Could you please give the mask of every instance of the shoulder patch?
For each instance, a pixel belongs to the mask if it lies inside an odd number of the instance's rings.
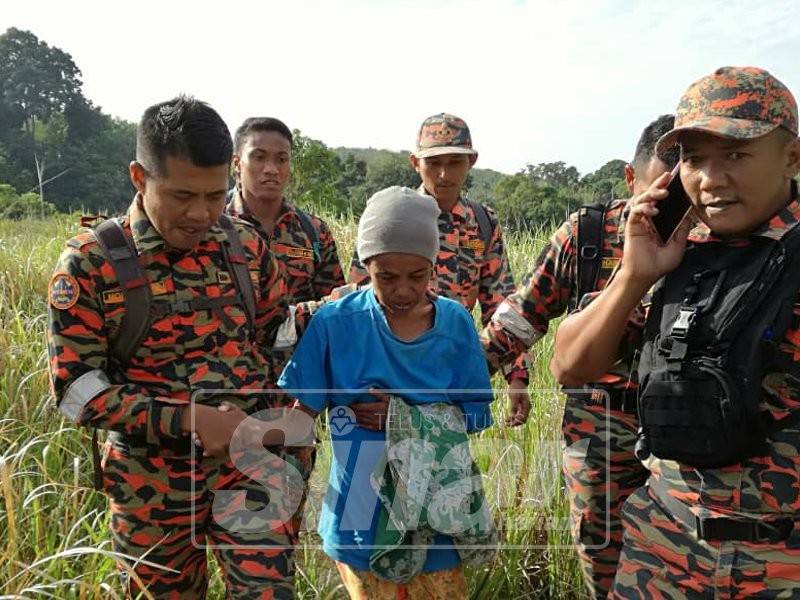
[[[124,303],[125,299],[124,293],[123,293],[121,288],[115,288],[115,289],[104,291],[102,295],[102,300],[105,305],[119,304]]]
[[[69,274],[59,273],[52,278],[48,287],[48,294],[50,305],[59,310],[65,310],[70,308],[76,304],[80,294],[80,288],[75,278]]]
[[[96,239],[93,232],[90,231],[81,233],[67,241],[67,246],[77,249],[80,249],[89,244],[95,243]]]

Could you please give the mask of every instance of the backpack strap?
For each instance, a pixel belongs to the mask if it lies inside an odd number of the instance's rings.
[[[227,243],[225,247],[225,256],[229,266],[235,286],[243,301],[248,321],[252,331],[255,331],[256,311],[256,295],[250,275],[246,258],[239,234],[229,216],[223,213],[219,220],[219,224],[227,236]]]
[[[149,329],[150,321],[150,309],[152,298],[149,281],[143,272],[139,261],[139,257],[132,239],[125,231],[118,219],[108,219],[99,224],[93,231],[95,238],[112,266],[124,297],[125,311],[117,334],[112,346],[112,352],[121,364],[125,364],[140,346]]]
[[[466,203],[472,209],[478,223],[479,233],[481,239],[484,245],[485,253],[489,250],[494,229],[491,223],[488,213],[483,205],[468,199],[465,199]]]
[[[301,227],[311,243],[313,252],[315,266],[318,268],[321,263],[321,251],[319,237],[318,233],[308,213],[296,207],[294,207],[301,225]]]
[[[605,216],[605,207],[600,204],[582,206],[578,213],[577,234],[577,263],[576,294],[573,309],[579,304],[584,295],[595,290],[602,259],[602,244]]]

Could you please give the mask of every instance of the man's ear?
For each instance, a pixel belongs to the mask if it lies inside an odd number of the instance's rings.
[[[132,184],[138,193],[144,194],[146,187],[146,182],[147,176],[144,167],[137,161],[132,161],[129,165],[129,173]]]
[[[414,154],[410,154],[409,156],[409,160],[412,167],[416,172],[419,172],[419,163],[420,159],[416,156]]]
[[[787,143],[784,151],[786,160],[785,161],[786,167],[785,176],[788,178],[794,178],[800,171],[800,138],[796,137]]]
[[[469,160],[470,168],[472,168],[476,162],[478,157],[478,155],[476,152],[475,154],[469,155]]]
[[[238,187],[241,181],[241,169],[240,165],[241,157],[237,154],[233,154],[232,158],[231,167],[232,172],[234,180]]]
[[[633,189],[636,176],[635,175],[635,170],[631,164],[626,164],[624,168],[624,177],[625,181],[629,194],[633,194]]]

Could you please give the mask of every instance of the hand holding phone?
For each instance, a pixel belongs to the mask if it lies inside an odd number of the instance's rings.
[[[651,226],[656,233],[662,246],[667,244],[683,221],[691,208],[691,203],[680,179],[680,163],[671,172],[669,184],[666,188],[668,196],[656,204],[659,213],[649,218]]]

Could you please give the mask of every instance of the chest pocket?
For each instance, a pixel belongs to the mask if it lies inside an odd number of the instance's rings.
[[[176,341],[173,335],[157,321],[164,316],[157,317],[153,316],[152,306],[159,303],[170,302],[172,298],[172,283],[170,279],[163,279],[149,283],[151,297],[149,326],[139,346],[141,350],[137,350],[134,354],[140,356],[151,356],[152,352],[147,349],[172,348]],[[119,336],[124,318],[126,314],[125,303],[125,293],[121,287],[116,286],[116,282],[112,282],[112,286],[100,293],[100,301],[109,338],[113,340]]]
[[[284,266],[289,293],[296,300],[311,299],[310,288],[315,272],[315,260],[313,248],[277,243],[273,243],[272,248],[277,258]]]
[[[242,328],[247,329],[247,317],[243,299],[237,288],[232,274],[227,270],[219,268],[215,273],[210,273],[209,281],[204,287],[202,294],[192,299],[185,308],[191,311],[199,310],[208,312],[210,319],[218,321],[227,338]],[[250,270],[248,275],[258,300],[259,295],[258,284],[259,280],[257,272]],[[249,336],[248,331],[243,337]],[[234,338],[241,337],[234,334]]]

